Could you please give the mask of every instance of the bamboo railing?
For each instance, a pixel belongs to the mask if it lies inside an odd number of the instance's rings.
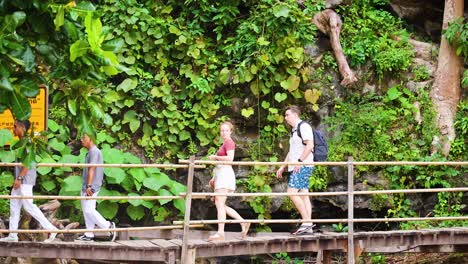
[[[423,189],[414,189],[359,191],[354,190],[354,166],[403,166],[407,165],[422,166],[468,166],[468,161],[456,162],[409,162],[403,161],[399,162],[393,161],[386,162],[374,161],[354,161],[350,158],[347,162],[314,162],[310,163],[298,162],[287,163],[283,162],[253,162],[239,161],[233,162],[198,160],[191,156],[190,160],[180,160],[178,164],[86,164],[64,163],[38,163],[36,167],[86,167],[97,166],[101,167],[140,168],[184,169],[188,169],[187,186],[187,192],[169,196],[100,196],[96,197],[76,196],[54,196],[48,195],[20,196],[0,195],[0,199],[46,199],[69,200],[142,200],[173,199],[185,199],[186,211],[183,221],[174,221],[173,225],[159,226],[88,230],[84,229],[62,230],[14,230],[18,233],[81,233],[89,231],[96,232],[105,232],[114,231],[118,232],[129,231],[140,231],[184,228],[181,258],[182,263],[188,263],[188,233],[191,228],[200,227],[207,224],[228,223],[255,223],[259,224],[282,223],[301,223],[305,222],[324,223],[348,223],[348,264],[355,264],[354,247],[354,223],[373,222],[433,221],[458,220],[468,220],[468,216],[448,217],[424,217],[402,218],[354,218],[354,196],[359,195],[390,194],[403,193],[468,192],[468,187]],[[336,192],[297,193],[293,196],[308,196],[312,197],[327,196],[342,196],[347,195],[348,203],[348,218],[338,219],[315,219],[308,221],[304,221],[297,219],[264,219],[228,220],[223,221],[215,220],[190,220],[192,200],[214,196],[245,197],[257,197],[261,196],[278,197],[291,196],[291,193],[202,193],[192,192],[194,171],[196,169],[206,168],[207,165],[267,166],[297,165],[332,166],[346,166],[348,170],[348,190]],[[0,167],[17,166],[22,165],[21,163],[0,163]],[[11,230],[4,230],[0,229],[0,233],[7,233]]]

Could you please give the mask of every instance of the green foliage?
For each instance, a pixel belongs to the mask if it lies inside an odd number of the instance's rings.
[[[335,232],[348,232],[348,226],[343,224],[344,223],[339,223],[337,224],[332,224],[332,228],[333,228]]]
[[[386,256],[382,254],[372,253],[368,253],[368,256],[370,256],[370,260],[372,264],[385,264],[387,263]]]
[[[247,179],[243,179],[238,181],[239,186],[244,186],[245,192],[254,193],[272,193],[272,190],[270,186],[272,176],[268,171],[268,167],[258,166],[259,167],[254,167],[254,169],[251,173]],[[256,197],[248,197],[247,200],[250,206],[258,216],[259,219],[270,219],[271,217],[270,213],[271,203],[271,198],[264,196],[260,196]]]
[[[436,131],[432,123],[433,113],[428,95],[423,92],[418,95],[414,95],[406,88],[395,86],[388,90],[385,96],[368,95],[359,98],[353,97],[346,102],[335,104],[336,114],[325,121],[330,125],[330,131],[341,130],[338,136],[330,139],[330,160],[345,160],[347,156],[352,156],[357,160],[416,160],[429,154],[432,138]],[[414,114],[416,110],[412,104],[418,100],[424,108],[420,110],[423,120],[420,125],[414,122]],[[358,170],[367,170],[367,167],[359,167]]]
[[[451,22],[450,22],[447,28],[443,30],[443,36],[448,40],[450,44],[455,46],[457,55],[464,57],[465,61],[468,57],[468,25],[464,19],[465,18],[459,18]],[[465,70],[463,76],[461,84],[464,88],[468,87],[468,70]]]
[[[285,252],[281,252],[283,253],[276,253],[273,258],[272,264],[288,263],[289,264],[302,264],[305,262],[297,258],[292,258]]]
[[[462,100],[458,106],[458,110],[454,122],[456,137],[451,145],[450,153],[450,157],[456,160],[468,160],[468,100]]]
[[[171,179],[163,172],[156,168],[104,168],[105,183],[99,193],[100,196],[128,196],[144,195],[158,196],[177,195],[187,190],[185,186]],[[153,222],[166,220],[170,215],[166,209],[168,205],[172,205],[181,215],[185,210],[185,202],[181,199],[173,200],[118,200],[98,201],[98,209],[106,218],[111,219],[116,217],[120,207],[124,208],[129,218],[135,221]],[[63,168],[45,168],[39,171],[41,188],[48,193],[58,190],[60,195],[79,195],[82,187],[81,169]],[[84,162],[86,150],[81,148],[78,155],[72,155],[75,151],[63,142],[58,139],[57,134],[68,130],[49,119],[51,128],[56,134],[50,134],[48,144],[55,154],[50,158],[44,159],[40,162],[80,163]],[[105,163],[130,164],[142,164],[141,159],[132,154],[110,146],[118,140],[101,130],[96,137],[96,143],[100,146]],[[80,202],[66,202],[61,213],[68,214],[81,210]],[[79,212],[77,216],[82,216]]]
[[[105,112],[106,106],[104,101],[101,95],[102,91],[95,87],[96,83],[88,82],[81,79],[70,81],[69,85],[64,85],[54,92],[53,102],[58,105],[66,105],[66,110],[70,114],[63,118],[64,119],[72,124],[81,131],[79,136],[85,133],[89,135],[93,135],[97,124],[102,122],[104,125],[108,125],[112,124],[112,118]]]
[[[430,77],[429,71],[425,65],[418,65],[417,67],[413,69],[414,79],[416,81],[425,81],[429,79]]]
[[[428,95],[422,91],[418,94],[414,94],[405,88],[396,86],[389,89],[384,96],[369,95],[358,98],[353,97],[345,103],[338,103],[335,107],[336,111],[335,116],[331,117],[326,120],[332,131],[340,131],[337,136],[329,140],[330,152],[330,160],[343,160],[348,156],[353,156],[355,160],[372,160],[379,161],[383,160],[420,161],[444,161],[442,157],[431,155],[431,143],[436,130],[433,124],[434,115]],[[390,181],[390,186],[381,186],[394,189],[434,188],[463,186],[462,178],[463,170],[448,166],[391,166],[383,168],[384,176]],[[391,206],[387,213],[391,217],[413,217],[418,215],[412,209],[412,204],[408,197],[402,194],[374,198],[374,202],[371,207],[372,210],[380,210],[384,207]],[[442,196],[435,212],[440,215],[453,215],[462,211],[458,200],[452,199],[444,205],[443,201],[449,200]],[[370,168],[360,165],[356,170],[357,177],[364,171],[369,172]],[[416,110],[421,114],[423,120],[419,124],[414,121]],[[415,223],[401,223],[402,228],[409,228],[414,227]],[[416,109],[412,104],[417,101],[420,105],[420,109]],[[379,170],[382,168],[372,167],[372,170]]]
[[[10,193],[11,186],[13,185],[14,177],[12,172],[10,171],[1,171],[0,176],[0,194],[3,195],[9,195]],[[0,214],[2,215],[6,215],[9,211],[9,200],[7,199],[1,199],[0,202]]]
[[[468,24],[463,20],[465,19],[461,17],[449,23],[448,27],[443,31],[443,35],[449,42],[451,44],[456,46],[456,52],[458,56],[463,55],[465,58],[468,57]]]
[[[292,92],[297,99],[304,95],[299,87],[306,75],[302,68],[307,67],[307,61],[303,54],[304,44],[312,42],[315,30],[306,14],[316,7],[308,4],[303,12],[294,1],[281,2],[271,1],[252,2],[234,1],[195,1],[143,2],[106,0],[101,6],[103,23],[111,28],[110,32],[114,39],[123,39],[122,52],[118,54],[118,61],[128,67],[130,78],[122,76],[116,90],[111,86],[105,91],[112,115],[123,115],[125,121],[115,123],[113,128],[124,141],[133,140],[120,128],[128,129],[139,137],[137,143],[146,150],[146,155],[152,158],[154,154],[182,158],[187,157],[186,146],[192,144],[206,146],[215,140],[218,122],[215,118],[223,114],[220,110],[231,104],[227,98],[234,96],[254,96],[258,98],[258,107],[245,107],[241,113],[247,120],[257,116],[259,127],[264,127],[267,136],[275,138],[282,130],[271,129],[284,120],[276,105],[290,101]],[[262,103],[269,103],[270,107],[260,108]]]
[[[389,1],[355,0],[352,5],[346,5],[339,8],[338,13],[342,15],[343,21],[343,25],[340,37],[344,52],[351,66],[361,66],[369,59],[375,67],[380,80],[385,75],[389,73],[397,73],[401,71],[407,70],[410,65],[413,54],[411,46],[401,36],[405,34],[401,21],[393,16],[388,11],[382,10],[377,6],[385,4]],[[399,41],[394,40],[394,37],[401,37]]]
[[[328,167],[324,166],[316,166],[315,169],[310,178],[309,186],[311,190],[316,191],[321,191],[326,189],[328,182],[329,176]]]

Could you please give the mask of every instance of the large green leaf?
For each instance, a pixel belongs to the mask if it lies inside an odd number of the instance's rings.
[[[86,41],[82,40],[77,40],[75,43],[70,46],[70,61],[72,62],[76,60],[76,58],[80,57],[85,55],[89,49],[89,45]]]
[[[101,38],[102,25],[101,21],[97,18],[93,18],[93,14],[92,12],[88,12],[85,18],[85,22],[86,32],[88,36],[88,42],[92,49],[100,49],[100,46],[103,40],[103,38]]]
[[[82,187],[82,177],[78,176],[68,176],[70,177],[66,177],[63,182],[61,188],[61,193],[63,192],[69,194],[69,195],[73,194],[76,195],[80,195]]]
[[[14,162],[16,157],[14,152],[12,151],[0,150],[0,161],[3,162]]]
[[[124,158],[125,158],[124,154],[121,150],[113,148],[105,148],[101,150],[101,151],[103,155],[103,158],[106,163],[113,164],[120,164],[124,162]]]
[[[159,182],[156,178],[150,177],[148,178],[146,178],[143,182],[143,186],[144,186],[149,189],[154,191],[158,191],[163,185],[163,184]]]
[[[57,32],[60,28],[60,27],[64,25],[64,20],[65,22],[64,16],[65,12],[64,11],[64,6],[62,5],[61,4],[58,8],[56,17],[54,19],[55,29]]]
[[[26,46],[26,48],[22,56],[22,61],[24,62],[25,66],[25,70],[26,72],[30,72],[33,71],[36,66],[35,59],[35,57],[30,47],[28,46]]]
[[[292,92],[296,90],[299,86],[300,82],[300,77],[299,77],[295,75],[290,75],[287,80],[285,80],[281,81],[280,85],[285,89],[286,89],[290,92]]]
[[[160,189],[158,192],[159,195],[162,196],[172,196],[172,193],[169,191],[165,189]],[[163,205],[171,201],[170,199],[160,199],[158,200],[161,206],[162,205]]]
[[[131,130],[133,134],[140,126],[140,121],[135,111],[133,110],[129,110],[124,114],[124,118],[122,122],[122,124],[130,123],[129,124],[130,130]]]
[[[11,33],[15,31],[17,27],[24,23],[26,19],[26,13],[22,11],[17,11],[10,15],[5,16],[2,24],[4,24],[0,27],[0,31]]]
[[[31,79],[23,78],[19,83],[20,90],[23,95],[27,97],[34,97],[38,95],[39,93],[39,87],[36,83],[36,82]]]
[[[117,90],[123,90],[124,92],[128,92],[128,91],[133,89],[138,86],[138,81],[131,78],[128,78],[123,81],[117,86]]]
[[[50,180],[45,180],[47,181],[41,181],[41,187],[43,188],[48,192],[49,192],[55,189],[56,187],[56,185],[54,181]]]
[[[27,120],[30,118],[31,114],[31,107],[27,98],[20,94],[13,92],[11,96],[10,104],[12,112],[13,115],[16,120]]]
[[[104,168],[104,172],[107,177],[108,182],[111,183],[115,184],[119,184],[125,179],[126,175],[125,171],[121,168]]]
[[[111,203],[110,201],[106,200],[101,202],[97,205],[97,209],[101,214],[101,215],[107,219],[112,219],[115,217],[116,217],[118,210],[119,207],[117,203]]]
[[[285,4],[278,4],[280,5],[275,5],[273,8],[273,13],[277,18],[282,17],[288,18],[290,10],[288,6]]]
[[[145,211],[143,206],[139,206],[135,207],[136,206],[129,205],[126,210],[127,214],[132,220],[137,221],[141,219],[145,216]]]
[[[52,167],[38,167],[37,170],[38,173],[42,175],[45,175],[51,172],[52,171]],[[45,158],[40,161],[42,163],[55,163],[55,160],[52,158]]]
[[[13,92],[14,89],[8,77],[2,76],[2,77],[0,81],[0,88],[5,90],[8,91]]]
[[[132,168],[128,170],[129,174],[132,175],[133,179],[138,182],[143,182],[146,177],[146,175],[145,171],[141,168]]]
[[[13,135],[9,130],[5,129],[0,129],[0,147],[2,147],[6,145],[13,137]]]
[[[170,187],[170,191],[175,195],[179,195],[180,193],[188,191],[186,185],[184,185],[178,182],[174,181],[172,181],[171,185],[168,187]]]
[[[137,206],[141,205],[143,202],[143,200],[128,200],[128,204],[129,203],[134,206],[136,207]],[[129,193],[128,196],[139,196],[139,194],[135,193]]]
[[[12,186],[14,179],[13,174],[9,171],[2,171],[0,175],[0,186]]]

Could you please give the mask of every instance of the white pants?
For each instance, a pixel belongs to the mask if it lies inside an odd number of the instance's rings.
[[[111,223],[104,218],[96,209],[96,200],[81,200],[81,204],[84,217],[85,221],[86,229],[90,230],[94,230],[94,229],[96,225],[100,228],[102,229],[106,229],[110,228]],[[85,236],[93,238],[95,233],[91,232],[85,232]],[[95,197],[99,194],[97,192],[93,194],[93,197]],[[86,195],[83,191],[80,195],[84,196]]]
[[[48,230],[56,230],[57,228],[49,222],[40,209],[33,203],[33,199],[10,199],[10,217],[9,230],[17,230],[20,219],[21,207],[35,219],[39,222],[42,227]],[[11,193],[12,196],[32,196],[33,194],[32,190],[34,185],[26,184],[21,184],[18,189],[13,189]],[[9,237],[18,237],[17,233],[10,233]]]

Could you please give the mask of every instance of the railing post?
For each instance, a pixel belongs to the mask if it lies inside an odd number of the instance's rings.
[[[354,251],[354,172],[353,157],[349,156],[348,159],[348,215],[348,248],[347,252],[348,264],[355,264]]]
[[[196,156],[191,156],[189,160],[188,174],[187,185],[187,189],[186,194],[184,224],[183,237],[181,255],[181,263],[186,264],[191,263],[189,259],[188,248],[187,250],[189,236],[190,218],[191,211],[192,193],[193,184],[194,170],[195,165],[194,161]]]

